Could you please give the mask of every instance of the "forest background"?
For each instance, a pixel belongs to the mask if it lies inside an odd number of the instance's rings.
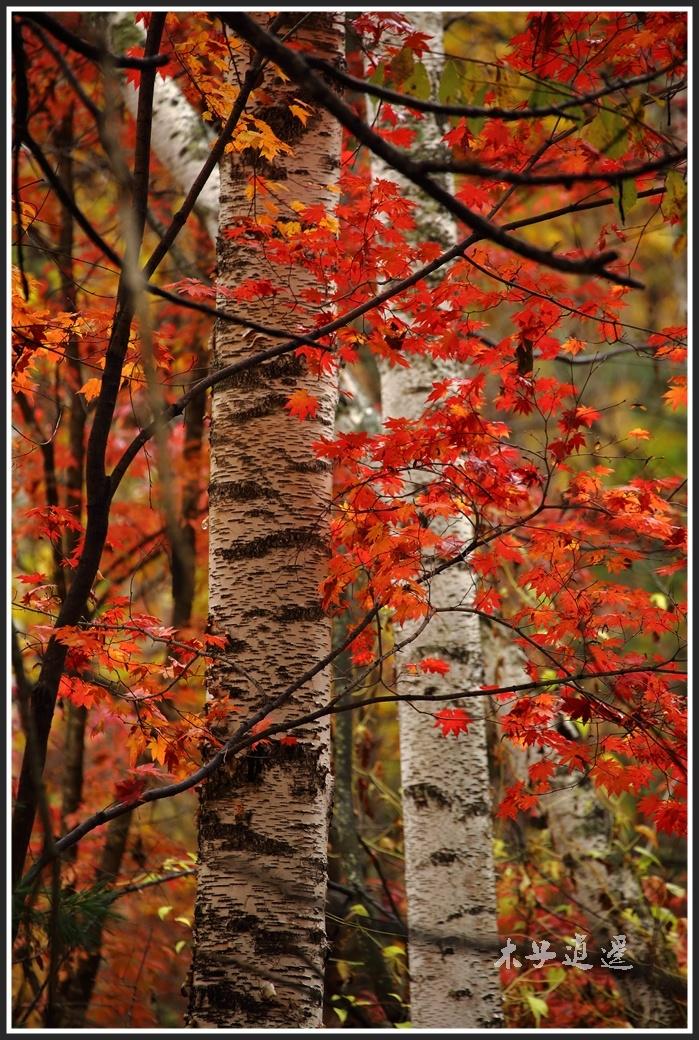
[[[537,213],[565,211],[528,228],[529,258],[477,241],[443,292],[437,279],[338,332],[331,345],[344,361],[335,437],[327,401],[313,386],[327,374],[317,345],[298,350],[308,376],[275,404],[285,419],[313,428],[318,460],[335,458],[334,556],[322,588],[337,647],[334,695],[353,688],[363,705],[333,718],[335,793],[326,920],[329,945],[322,1017],[327,1026],[391,1027],[412,1021],[398,705],[405,680],[447,700],[428,711],[428,728],[442,760],[484,728],[500,935],[527,944],[547,936],[562,951],[579,929],[599,938],[582,890],[609,924],[638,936],[649,968],[632,1000],[609,971],[501,968],[505,1023],[513,1028],[642,1025],[633,1015],[660,1000],[672,1025],[681,1022],[686,954],[686,872],[682,795],[684,749],[682,532],[686,497],[686,196],[685,17],[682,13],[543,15],[496,11],[446,15],[437,73],[419,29],[396,14],[351,17],[347,73],[377,87],[458,108],[572,108],[572,129],[551,166],[536,153],[565,123],[556,112],[529,122],[441,113],[455,197],[474,213],[526,225]],[[42,863],[22,891],[13,986],[15,1025],[180,1026],[185,1016],[193,923],[197,794],[193,790],[116,815],[54,858],[51,843],[109,805],[132,805],[164,781],[178,782],[224,745],[228,720],[214,707],[202,714],[205,674],[232,646],[212,622],[207,591],[209,407],[202,393],[165,432],[152,418],[177,400],[208,368],[213,308],[232,308],[251,324],[250,351],[282,293],[273,276],[214,291],[218,207],[205,192],[166,250],[161,244],[190,186],[174,161],[159,153],[157,107],[143,177],[149,188],[140,248],[129,241],[128,201],[139,165],[137,94],[152,16],[141,17],[126,39],[98,15],[15,15],[13,362],[15,577],[13,584],[14,766],[38,792],[29,863]],[[285,327],[294,335],[362,302],[443,254],[452,231],[420,211],[425,202],[346,132],[336,210],[286,198],[269,172],[255,174],[255,219],[229,238],[243,250],[274,226],[277,265],[304,265],[324,293],[305,288],[306,320]],[[55,627],[85,550],[85,449],[104,392],[105,344],[113,332],[116,259],[131,249],[146,259],[162,251],[154,306],[137,310],[118,376],[106,457],[125,482],[111,504],[105,548],[78,619]],[[436,559],[454,557],[455,510],[479,516],[492,538],[472,554],[482,646],[482,685],[502,690],[479,709],[447,697],[458,666],[436,641],[414,640],[404,668],[392,644],[426,616],[420,583]],[[230,79],[232,30],[213,16],[172,11],[159,30],[168,61],[156,75],[179,90],[184,134],[199,120],[198,170],[242,89]],[[436,358],[426,423],[381,425],[392,370],[418,366],[426,342]],[[38,671],[59,645],[64,658],[42,784],[33,780],[26,742]],[[368,97],[348,79],[343,100],[391,145],[411,150],[432,116]],[[452,416],[478,415],[488,438],[513,444],[496,456],[474,448],[468,488],[434,445],[447,435],[447,404]],[[294,148],[264,120],[264,91],[256,115],[231,130],[234,154],[256,153],[272,166]],[[251,782],[275,753],[294,758],[297,738],[272,715],[242,750]],[[538,527],[530,505],[553,458],[559,506],[556,522]],[[585,278],[546,268],[546,257],[564,255],[574,264],[614,248],[623,261],[592,262]],[[313,122],[313,102],[295,90],[287,107],[298,131]],[[450,340],[449,307],[468,314],[460,344]],[[628,669],[614,681],[579,682],[570,675]],[[364,610],[375,610],[379,621],[348,641]],[[109,68],[105,41],[133,67]],[[155,434],[147,451],[135,451],[139,427]],[[575,110],[572,102],[601,89],[606,98]],[[599,587],[582,625],[581,592]],[[585,819],[584,833],[566,834],[565,820]],[[504,164],[521,182],[486,175]],[[415,499],[416,481],[431,483],[432,494]],[[550,577],[563,563],[571,569],[558,586]],[[554,567],[550,537],[564,540]],[[366,495],[368,465],[379,473]],[[583,43],[570,63],[570,38]],[[525,757],[546,745],[545,761]],[[550,459],[539,467],[542,436]]]

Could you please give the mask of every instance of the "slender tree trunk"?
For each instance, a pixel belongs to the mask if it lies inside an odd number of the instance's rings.
[[[301,358],[292,355],[217,386],[213,394],[209,531],[210,541],[210,621],[214,631],[228,634],[228,650],[210,671],[207,684],[210,706],[230,708],[229,716],[215,727],[221,736],[329,651],[331,628],[319,605],[318,584],[326,572],[329,549],[326,512],[331,498],[331,472],[316,460],[311,445],[322,432],[332,429],[337,397],[336,375],[312,376]],[[328,823],[331,791],[328,724],[320,721],[297,732],[297,744],[259,744],[245,759],[225,765],[200,791],[199,866],[188,1022],[195,1027],[318,1027],[321,1023]],[[299,268],[277,269],[244,238],[230,239],[225,233],[256,212],[247,190],[255,172],[287,186],[283,201],[332,205],[331,186],[338,174],[340,138],[336,121],[315,110],[305,126],[287,108],[300,91],[267,67],[255,111],[294,152],[267,163],[252,149],[225,158],[221,166],[219,268],[220,286],[233,289],[246,277],[273,277],[283,288],[274,300],[246,306],[251,318],[295,329],[294,303],[314,279]],[[334,63],[342,55],[342,17],[331,13],[287,14],[283,31],[302,23],[294,35]],[[248,336],[222,326],[217,330],[215,365],[225,365],[267,345],[262,336]],[[307,710],[327,699],[330,677],[321,674],[297,694],[285,711]],[[319,402],[317,418],[301,422],[283,407],[295,389],[307,389]],[[238,73],[246,61],[238,51]]]
[[[153,98],[153,116],[152,147],[161,164],[172,173],[173,180],[183,194],[189,190],[208,155],[211,143],[211,136],[206,124],[182,95],[176,80],[157,76]],[[133,45],[142,45],[145,35],[140,25],[134,21],[134,11],[122,11],[108,16],[114,48],[120,53]],[[216,240],[218,221],[218,198],[219,190],[218,173],[214,171],[200,194],[195,210],[212,240]],[[135,118],[138,102],[138,89],[124,78],[123,83],[123,97],[130,112]]]
[[[445,739],[437,730],[424,702],[402,702],[399,711],[411,993],[411,1023],[417,1028],[493,1028],[501,1025],[501,1002],[497,961],[497,930],[491,801],[484,708],[479,700],[470,700],[466,706],[471,722],[467,733]],[[449,675],[440,680],[439,695],[451,689],[455,692],[482,684],[483,669],[478,626],[472,615],[439,613],[410,646],[409,660],[438,655],[450,665]],[[395,369],[389,386],[384,379],[383,409],[386,416],[408,415],[411,404],[423,406],[426,388],[417,370]],[[466,566],[449,569],[432,582],[429,599],[440,608],[463,606],[472,594],[472,580]],[[436,692],[434,676],[419,674],[398,680],[398,694],[408,697]],[[449,705],[440,699],[433,710]]]
[[[186,467],[182,497],[179,536],[171,539],[172,595],[172,625],[177,628],[185,627],[191,620],[195,587],[195,533],[193,524],[201,485],[200,459],[204,429],[205,396],[200,394],[186,410],[184,456]],[[171,81],[160,81],[154,91],[152,136],[154,148],[161,162],[169,168],[176,186],[183,194],[188,191],[206,156],[206,145],[195,145],[204,137],[201,118]],[[57,1011],[60,1025],[67,1028],[84,1028],[102,960],[103,929],[99,922],[92,933],[89,949],[62,983]],[[86,708],[66,705],[65,756],[62,815],[76,810],[82,800],[84,739],[87,716]],[[67,474],[67,506],[80,512],[82,500],[83,444],[85,413],[82,399],[76,393],[82,384],[77,341],[73,345],[71,365],[75,385],[70,417],[70,433],[72,461]],[[95,878],[95,884],[110,884],[118,878],[127,848],[132,816],[125,815],[108,824],[102,856]],[[211,236],[215,240],[218,203],[218,173],[216,169],[207,185],[199,212]],[[123,12],[111,18],[111,28],[117,50],[128,40],[144,38],[131,12]],[[62,227],[61,250],[68,259],[72,253],[72,217],[67,213]],[[124,95],[131,112],[136,113],[139,92],[124,80]],[[197,355],[196,380],[208,363],[208,349],[201,345]],[[65,301],[72,286],[72,271],[61,267]],[[70,176],[71,170],[67,155],[63,167],[64,178]],[[163,709],[168,716],[174,711],[168,702],[163,702]],[[72,859],[77,853],[77,845],[70,853]],[[65,310],[73,309],[64,301]]]
[[[102,951],[104,923],[100,920],[94,922],[89,945],[79,960],[75,970],[66,977],[60,987],[56,1010],[57,1016],[54,1024],[65,1029],[81,1029],[85,1027],[87,1013],[96,983],[102,959]],[[130,826],[131,816],[127,814],[114,820],[108,829],[99,867],[95,877],[95,885],[111,885],[117,880],[126,848]]]
[[[494,966],[498,951],[490,790],[484,708],[478,701],[470,701],[467,707],[472,721],[468,733],[446,739],[435,729],[434,720],[421,703],[402,703],[399,710],[409,936],[412,1025],[418,1028],[491,1028],[501,1025],[501,1002],[498,971]],[[410,647],[409,658],[438,654],[451,666],[445,681],[454,692],[479,685],[483,677],[478,623],[467,614],[437,614]],[[381,366],[382,405],[384,417],[414,417],[420,414],[434,381],[448,375],[464,375],[428,358],[413,358],[410,368]],[[374,163],[375,176],[400,182],[402,194],[416,199],[417,236],[453,245],[456,233],[453,218],[380,163]],[[472,595],[473,583],[467,564],[447,571],[433,581],[430,592],[431,603],[441,608],[464,606]],[[436,94],[442,61],[442,17],[439,11],[412,12],[410,18],[418,30],[432,36],[433,53],[422,56]],[[412,148],[421,154],[440,150],[441,129],[433,116],[414,122],[418,136]],[[398,680],[398,693],[403,696],[429,694],[434,688],[434,676],[420,675]],[[470,524],[463,520],[458,531],[466,541],[470,534]]]
[[[87,415],[84,399],[78,394],[83,384],[79,338],[73,336],[70,340],[66,361],[70,374],[69,444],[71,457],[66,470],[65,506],[81,521],[83,506],[84,434]],[[64,760],[61,813],[64,831],[66,817],[77,810],[82,802],[84,743],[87,710],[68,701],[64,701],[65,721]],[[64,207],[62,214],[59,241],[59,259],[63,310],[71,312],[77,310],[76,291],[73,267],[74,234],[72,214]],[[74,145],[73,110],[72,105],[62,123],[56,140],[59,150],[58,174],[68,193],[72,196],[74,191],[72,150]],[[78,531],[67,531],[63,550],[67,559],[72,555],[80,541]],[[77,847],[68,854],[68,859],[76,859]]]
[[[173,79],[157,77],[153,96],[152,147],[161,164],[170,172],[174,185],[184,196],[188,193],[208,156],[212,138],[202,117],[188,102]],[[168,523],[167,528],[171,561],[173,606],[172,625],[178,629],[188,624],[191,617],[195,590],[196,542],[193,523],[201,485],[199,460],[203,441],[206,398],[201,394],[187,407],[184,418],[185,432],[184,456],[185,470],[180,524]],[[214,169],[195,203],[195,211],[214,244],[218,230],[219,194],[219,171]],[[134,43],[141,43],[144,37],[143,29],[135,21],[133,12],[123,11],[107,16],[114,49],[119,51]],[[125,76],[122,80],[122,94],[128,110],[135,115],[138,103],[138,90]],[[208,366],[210,350],[201,344],[197,351],[197,362],[192,381],[196,381]]]
[[[335,784],[331,832],[331,847],[335,863],[335,878],[355,893],[352,901],[361,903],[366,889],[366,851],[362,846],[356,820],[354,793],[354,712],[340,712],[334,720],[333,761]],[[387,967],[380,943],[368,932],[358,928],[347,943],[350,952],[341,954],[333,950],[334,956],[361,961],[376,998],[386,1017],[383,1024],[387,1027],[404,1017],[404,1010],[395,992],[397,985]],[[350,653],[346,650],[334,660],[334,695],[351,684],[355,677]],[[351,625],[357,622],[359,618],[347,618],[341,627],[340,638],[345,638]],[[333,971],[331,962],[327,971]],[[348,1011],[354,1010],[350,1003]]]
[[[632,865],[624,860],[618,863],[612,844],[613,821],[588,778],[571,785],[571,775],[559,775],[553,782],[554,792],[546,801],[547,818],[553,846],[570,869],[583,921],[587,920],[602,947],[609,949],[612,936],[625,935],[628,961],[636,962],[632,970],[614,972],[623,999],[626,1017],[633,1028],[677,1028],[686,1025],[686,1008],[674,998],[681,989],[681,980],[667,977],[670,966],[664,958],[665,941],[661,922],[653,918]]]

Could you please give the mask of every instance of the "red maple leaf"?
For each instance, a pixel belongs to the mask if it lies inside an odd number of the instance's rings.
[[[443,675],[447,674],[450,670],[450,666],[447,662],[437,658],[428,657],[421,660],[418,666],[422,672],[429,673],[433,673]]]
[[[471,721],[464,709],[458,708],[446,708],[435,713],[435,726],[441,730],[443,736],[447,737],[451,734],[457,736],[462,732],[467,732]]]

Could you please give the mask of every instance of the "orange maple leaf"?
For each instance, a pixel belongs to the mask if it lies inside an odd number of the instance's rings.
[[[290,414],[294,415],[301,419],[312,418],[316,416],[318,411],[319,403],[317,399],[302,388],[293,392],[290,396],[285,405]]]
[[[101,379],[97,378],[91,378],[82,386],[78,392],[84,395],[85,399],[89,402],[99,395],[101,387]]]

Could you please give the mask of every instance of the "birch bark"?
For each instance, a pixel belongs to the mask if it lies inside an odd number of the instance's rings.
[[[494,965],[498,954],[491,805],[484,709],[478,701],[468,701],[468,713],[472,720],[468,733],[446,739],[435,729],[433,716],[425,712],[424,702],[405,702],[399,708],[408,913],[411,1022],[415,1028],[491,1028],[501,1025],[501,1002],[498,972]],[[437,654],[451,666],[445,681],[454,693],[481,684],[483,667],[478,624],[474,616],[461,613],[437,613],[411,646],[406,660]],[[383,417],[414,417],[421,413],[433,382],[448,375],[464,375],[426,357],[415,357],[409,368],[380,366]],[[455,241],[456,229],[452,217],[377,160],[373,175],[399,183],[403,195],[416,200],[416,234],[448,248]],[[471,602],[473,583],[467,564],[449,569],[432,581],[430,602],[441,609],[461,607]],[[435,93],[441,70],[442,14],[434,11],[412,12],[409,18],[418,30],[431,36],[432,51],[422,57]],[[413,148],[422,155],[439,150],[442,132],[433,115],[414,123],[418,135]],[[398,678],[398,695],[436,693],[433,675]],[[471,531],[468,519],[459,523],[458,534],[466,543]]]
[[[290,355],[217,385],[213,395],[211,443],[209,608],[212,629],[228,635],[228,650],[208,674],[208,701],[230,705],[229,725],[236,725],[330,650],[330,627],[319,604],[318,583],[325,574],[328,554],[327,512],[331,495],[331,475],[326,465],[317,461],[310,444],[333,426],[337,395],[336,375],[314,377],[299,357]],[[196,1027],[319,1027],[321,1023],[328,822],[331,792],[328,721],[319,721],[297,732],[296,745],[260,744],[245,759],[227,764],[201,791],[199,815],[199,868],[188,1023]],[[256,210],[248,189],[255,171],[284,186],[283,201],[332,205],[339,164],[340,135],[336,122],[315,110],[305,126],[289,112],[288,105],[302,93],[267,66],[254,112],[294,151],[266,163],[252,149],[223,158],[220,185],[219,284],[234,289],[244,278],[272,278],[282,289],[276,297],[247,305],[249,317],[296,331],[295,306],[312,279],[302,268],[279,269],[248,239],[226,237],[226,231]],[[342,20],[336,13],[305,13],[295,37],[332,62],[341,56]],[[223,366],[272,344],[260,336],[221,326],[216,335],[214,366]],[[329,676],[323,673],[302,689],[275,719],[312,709],[328,699]],[[284,408],[291,392],[304,388],[319,401],[318,417],[301,422]],[[285,31],[300,20],[291,12]],[[237,51],[238,74],[246,64]]]

